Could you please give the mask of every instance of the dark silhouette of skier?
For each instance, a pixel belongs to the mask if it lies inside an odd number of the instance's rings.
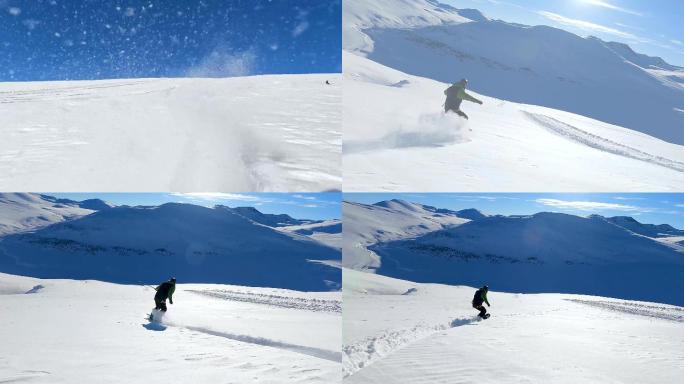
[[[456,83],[455,83],[445,90],[446,100],[444,105],[445,113],[451,111],[468,120],[468,117],[460,108],[462,101],[466,100],[480,104],[484,103],[465,92],[468,83],[468,79],[463,79]]]
[[[489,318],[489,314],[487,314],[487,310],[484,308],[483,303],[486,303],[488,307],[490,304],[487,299],[488,286],[486,285],[481,288],[477,290],[472,301],[473,308],[477,309],[481,312],[477,315],[483,319]]]
[[[166,300],[168,299],[170,304],[173,304],[172,296],[175,291],[176,283],[176,278],[171,278],[171,279],[161,284],[154,289],[157,291],[154,298],[155,304],[155,309],[163,312],[167,312]]]

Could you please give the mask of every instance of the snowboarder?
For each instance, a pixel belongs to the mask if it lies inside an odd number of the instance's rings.
[[[176,281],[175,276],[169,280],[161,284],[154,289],[157,291],[154,298],[155,304],[155,310],[166,312],[167,310],[166,301],[168,297],[168,299],[170,304],[173,304],[172,296],[175,290],[176,285]]]
[[[472,301],[473,308],[477,309],[481,312],[477,315],[483,319],[487,319],[490,316],[482,304],[486,303],[488,307],[490,304],[487,299],[488,286],[486,285],[481,288],[477,290]]]
[[[451,111],[468,120],[468,117],[460,108],[462,101],[466,100],[480,104],[484,103],[465,92],[468,83],[468,79],[461,79],[459,82],[455,83],[445,90],[446,100],[444,105],[445,113]]]

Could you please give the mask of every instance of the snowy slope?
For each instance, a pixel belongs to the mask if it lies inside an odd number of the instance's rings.
[[[474,94],[485,102],[482,106],[464,101],[463,109],[471,118],[466,122],[450,114],[445,116],[442,111],[443,93],[448,84],[406,74],[344,51],[344,135],[344,189],[349,192],[374,190],[393,191],[536,191],[675,191],[684,189],[684,147],[666,142],[639,132],[560,110],[511,102]]]
[[[278,229],[284,232],[306,236],[336,249],[341,250],[342,246],[342,220],[333,219],[335,220],[327,220],[319,222],[279,227]]]
[[[3,346],[0,350],[0,380],[9,382],[56,383],[92,382],[105,383],[142,383],[194,382],[199,383],[229,382],[234,383],[329,383],[338,381],[340,376],[341,312],[341,292],[311,293],[274,289],[202,284],[179,284],[168,312],[161,323],[150,323],[144,318],[153,306],[154,290],[150,287],[118,285],[95,281],[43,280],[0,274],[0,336]]]
[[[79,202],[62,199],[57,199],[51,196],[27,193],[0,193],[0,236],[7,234],[33,229],[76,218],[92,213],[98,210],[111,207],[100,200],[90,200]]]
[[[467,22],[472,21],[458,14],[458,10],[452,7],[433,0],[376,0],[372,1],[356,0],[343,1],[343,45],[345,49],[357,51],[361,53],[373,52],[373,40],[365,34],[364,30],[371,28],[401,28]]]
[[[478,321],[470,304],[475,288],[414,283],[345,269],[343,363],[347,383],[509,383],[534,382],[575,383],[579,382],[644,383],[678,382],[684,357],[681,346],[684,342],[684,308],[663,304],[620,300],[602,297],[559,294],[515,294],[492,291],[489,295],[491,318],[485,321]],[[411,294],[402,294],[412,288]]]
[[[341,189],[340,153],[341,149],[341,103],[340,76],[334,74],[318,75],[286,75],[217,79],[141,79],[90,81],[0,83],[0,124],[4,132],[0,147],[0,190],[65,191],[274,191],[316,191]],[[327,78],[333,85],[324,84]]]
[[[645,236],[619,226],[600,216],[580,217],[566,214],[542,212],[529,216],[492,216],[431,232],[415,238],[380,242],[367,247],[381,260],[381,266],[375,270],[378,274],[416,281],[476,285],[484,278],[492,285],[502,290],[524,292],[560,292],[590,294],[684,305],[684,247]]]
[[[371,205],[347,201],[343,201],[343,263],[345,267],[356,269],[373,269],[381,267],[381,260],[376,254],[367,248],[372,245],[381,242],[414,237],[453,225],[461,224],[468,221],[468,218],[459,216],[457,212],[442,210],[432,207],[399,200],[384,201]],[[464,215],[473,214],[468,212]]]
[[[287,233],[256,223],[222,207],[210,208],[186,204],[169,203],[156,207],[119,207],[94,213],[81,218],[48,226],[29,233],[14,234],[0,237],[0,271],[37,277],[56,278],[95,279],[124,283],[155,282],[173,276],[184,282],[209,282],[320,291],[338,289],[341,283],[341,271],[329,264],[340,263],[340,251],[305,236],[294,233]]]
[[[638,54],[623,44],[603,41],[592,37],[584,38],[562,30],[545,26],[528,26],[495,20],[480,19],[476,22],[456,23],[439,23],[432,20],[432,9],[420,9],[421,0],[399,4],[387,12],[405,14],[404,18],[393,23],[368,24],[358,20],[356,24],[367,41],[372,41],[372,48],[359,51],[355,45],[344,45],[347,50],[365,55],[371,60],[403,72],[450,84],[464,77],[470,79],[470,87],[479,93],[514,102],[539,105],[571,112],[641,132],[680,145],[684,144],[684,86],[670,81],[652,70],[666,70],[684,73],[684,69],[667,64],[661,59]],[[344,11],[353,14],[370,13],[363,1],[351,0]],[[460,17],[458,10],[444,7],[443,12],[454,17]],[[410,23],[412,19],[425,20],[422,24]],[[364,20],[359,16],[350,19]]]

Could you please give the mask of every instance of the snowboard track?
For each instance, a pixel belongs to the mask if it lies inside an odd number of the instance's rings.
[[[384,331],[378,335],[367,338],[353,344],[343,346],[343,369],[344,377],[349,376],[378,360],[383,358],[409,345],[426,338],[438,332],[453,328],[471,324],[478,321],[477,317],[469,318],[457,318],[445,323],[437,324],[417,324],[410,328]]]
[[[674,170],[678,172],[684,172],[684,162],[682,162],[659,156],[654,155],[583,130],[548,116],[541,114],[523,111],[529,118],[542,126],[551,132],[567,139],[598,150],[633,159],[642,161]]]
[[[202,327],[190,326],[183,326],[183,328],[193,331],[237,341],[262,346],[275,348],[306,355],[338,363],[342,360],[342,356],[340,352],[333,351],[312,347],[286,343],[270,339],[264,338],[218,331]]]

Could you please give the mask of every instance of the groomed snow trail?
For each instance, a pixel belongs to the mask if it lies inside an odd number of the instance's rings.
[[[341,189],[341,101],[340,76],[334,74],[316,75],[279,75],[218,79],[154,79],[4,83],[0,85],[0,125],[3,135],[0,145],[0,190],[68,191],[80,190],[95,191],[196,191],[219,190],[244,191],[320,191]]]

